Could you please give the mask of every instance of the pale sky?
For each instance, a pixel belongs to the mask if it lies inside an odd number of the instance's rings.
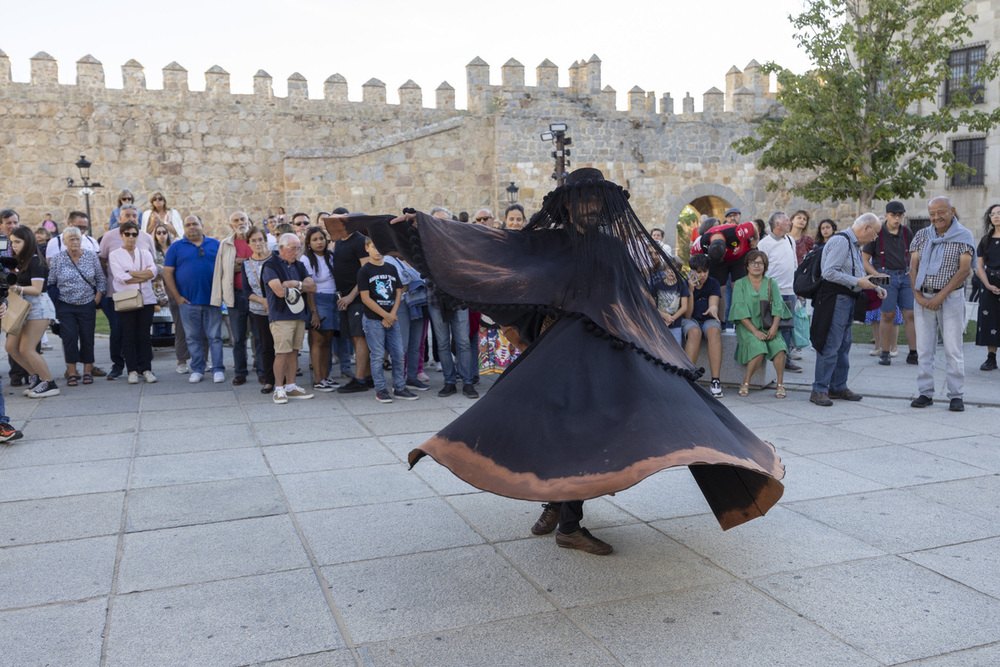
[[[191,90],[204,90],[204,71],[217,64],[230,73],[233,93],[251,93],[253,76],[261,68],[273,76],[275,96],[285,96],[287,77],[297,71],[308,79],[310,98],[322,98],[324,80],[335,72],[347,77],[350,100],[361,100],[361,85],[374,77],[386,83],[388,102],[398,103],[398,87],[410,78],[422,87],[424,106],[434,106],[434,91],[443,80],[455,87],[457,107],[466,108],[465,65],[477,55],[491,65],[491,83],[500,84],[500,67],[512,57],[525,66],[526,85],[535,85],[535,67],[547,57],[559,67],[559,85],[568,84],[568,66],[595,53],[602,61],[602,83],[617,90],[619,110],[626,108],[626,92],[636,85],[659,96],[669,91],[679,113],[685,92],[691,92],[700,111],[703,93],[713,86],[725,90],[725,73],[734,65],[741,69],[753,58],[762,64],[771,59],[799,73],[809,68],[808,59],[792,38],[788,14],[801,12],[805,0],[679,2],[675,0],[551,3],[514,0],[493,3],[432,0],[427,2],[286,0],[282,3],[251,0],[236,3],[184,0],[154,3],[115,0],[93,3],[63,0],[32,2],[0,1],[4,30],[0,31],[0,49],[10,57],[14,81],[29,81],[30,57],[43,50],[59,60],[59,81],[75,83],[75,61],[89,53],[103,63],[108,87],[121,87],[121,66],[133,57],[144,66],[148,88],[161,88],[163,66],[175,60],[188,70]]]

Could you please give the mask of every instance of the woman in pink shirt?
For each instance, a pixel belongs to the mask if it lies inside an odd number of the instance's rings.
[[[149,384],[158,381],[151,370],[152,352],[151,325],[157,300],[152,287],[152,280],[157,274],[154,258],[148,250],[136,248],[139,231],[138,225],[132,222],[125,222],[119,226],[123,247],[111,252],[108,259],[109,272],[114,288],[115,307],[121,321],[123,342],[123,354],[128,372],[128,384],[137,384],[141,374]],[[133,290],[138,290],[142,305],[135,304],[127,306],[127,310],[120,310],[119,302]]]

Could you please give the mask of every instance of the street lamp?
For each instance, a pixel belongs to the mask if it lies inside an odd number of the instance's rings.
[[[88,235],[90,235],[92,230],[91,211],[89,198],[91,194],[95,194],[94,189],[103,187],[99,182],[90,183],[90,171],[91,163],[82,155],[74,165],[79,169],[82,185],[76,185],[74,179],[70,177],[66,178],[67,187],[72,188],[80,188],[85,198],[86,208],[86,212],[88,220]]]
[[[541,133],[540,138],[544,141],[552,141],[555,145],[557,149],[550,154],[556,160],[556,170],[550,177],[557,181],[557,186],[563,185],[567,176],[566,169],[570,166],[570,162],[567,158],[571,155],[571,151],[565,147],[572,145],[572,139],[565,134],[568,130],[568,125],[564,122],[557,122],[549,124],[549,131]]]
[[[512,205],[517,203],[518,199],[519,188],[513,183],[515,182],[510,182],[510,185],[506,189],[508,204]]]

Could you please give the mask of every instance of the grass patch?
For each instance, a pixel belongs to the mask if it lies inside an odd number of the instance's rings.
[[[99,334],[110,335],[110,326],[105,314],[99,307],[96,313],[95,333]]]
[[[852,336],[853,344],[874,344],[874,339],[872,333],[872,328],[870,324],[853,323],[852,326]],[[963,342],[975,342],[976,334],[976,321],[970,320],[967,325],[963,338]],[[899,332],[897,338],[897,347],[901,348],[905,348],[907,344],[905,336],[905,325],[899,325]]]

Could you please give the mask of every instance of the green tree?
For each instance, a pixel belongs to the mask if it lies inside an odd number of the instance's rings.
[[[690,253],[690,245],[689,240],[691,231],[698,223],[699,215],[697,211],[689,205],[684,208],[680,214],[676,226],[676,234],[675,255],[681,259],[683,263],[687,264]]]
[[[983,134],[1000,123],[1000,110],[984,111],[973,108],[982,93],[968,92],[995,78],[1000,67],[997,55],[987,55],[971,75],[950,82],[952,93],[946,106],[942,92],[951,75],[949,53],[966,45],[975,16],[964,13],[966,0],[810,0],[804,13],[790,19],[796,31],[794,36],[816,67],[803,75],[795,74],[770,62],[761,70],[776,74],[781,87],[777,97],[783,107],[757,120],[756,133],[734,143],[734,148],[743,155],[762,151],[757,167],[777,170],[779,177],[768,184],[770,190],[783,188],[810,201],[857,201],[859,211],[870,210],[872,200],[924,196],[923,187],[942,167],[948,175],[968,173],[967,166],[955,162],[944,137],[959,130]],[[804,183],[790,185],[781,178],[803,171],[810,173]]]

